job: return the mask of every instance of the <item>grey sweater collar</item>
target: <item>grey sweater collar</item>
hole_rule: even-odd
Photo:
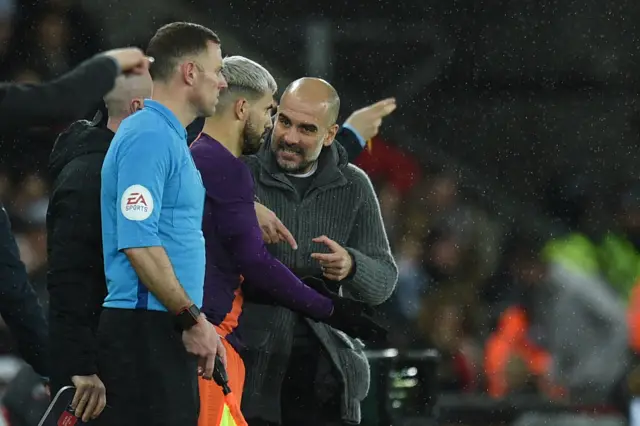
[[[348,182],[341,170],[348,165],[348,159],[345,149],[335,142],[331,146],[323,148],[318,161],[318,165],[314,180],[310,189],[326,190],[332,188],[344,185]],[[261,149],[258,155],[261,163],[260,181],[267,185],[285,187],[294,190],[286,173],[281,170],[278,166],[275,157],[270,148],[270,144],[265,144]]]

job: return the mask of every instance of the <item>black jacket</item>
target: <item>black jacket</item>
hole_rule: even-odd
[[[364,148],[360,143],[356,134],[352,131],[341,126],[336,136],[336,140],[338,140],[347,153],[348,160],[351,164],[356,160],[359,155],[363,152]]]
[[[103,98],[114,86],[116,78],[119,72],[118,66],[112,58],[102,55],[97,55],[56,80],[40,84],[19,84],[7,83],[0,85],[0,130],[15,129],[34,126],[44,126],[65,123],[84,117],[98,106]]]
[[[50,298],[50,334],[52,358],[52,383],[54,387],[63,385],[74,375],[88,375],[97,373],[95,335],[102,303],[106,294],[106,287],[103,264],[100,199],[101,175],[102,164],[114,133],[102,125],[82,120],[71,125],[57,140],[50,157],[49,170],[53,183],[47,215],[47,236],[49,268],[47,279]]]
[[[35,85],[22,85],[9,83],[0,85],[0,130],[4,131],[59,123],[80,118],[101,102],[103,96],[110,91],[119,72],[116,62],[111,58],[99,55],[85,62],[75,69],[54,81]],[[19,351],[28,363],[42,376],[49,376],[47,330],[46,320],[33,288],[29,285],[24,264],[20,260],[19,253],[6,212],[0,203],[0,295],[0,313],[17,341]]]
[[[11,225],[6,211],[0,204],[0,312],[17,344],[17,349],[27,363],[31,365],[38,374],[45,377],[49,376],[49,366],[47,334],[47,325],[43,311],[35,292],[29,282],[25,266],[20,260],[19,250],[11,231]]]

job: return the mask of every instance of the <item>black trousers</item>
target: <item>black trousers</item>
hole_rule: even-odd
[[[341,426],[347,424],[342,422],[340,410],[340,398],[342,391],[342,387],[338,380],[338,376],[331,363],[328,354],[309,329],[307,333],[295,341],[290,357],[287,371],[282,385],[281,396],[281,426]],[[257,419],[247,419],[249,426],[279,426],[272,423]]]
[[[101,315],[98,331],[98,363],[100,377],[106,386],[107,394],[107,407],[95,423],[106,426],[196,426],[199,412],[199,399],[197,375],[197,358],[186,351],[182,342],[181,334],[175,327],[172,316],[165,312],[105,308]]]

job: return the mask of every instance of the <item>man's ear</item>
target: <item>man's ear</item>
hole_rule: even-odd
[[[133,99],[130,104],[129,112],[132,114],[140,110],[144,107],[144,100],[142,99]]]
[[[181,65],[181,73],[185,83],[190,86],[191,86],[195,83],[195,79],[196,69],[195,63],[191,62],[186,62]]]
[[[331,145],[335,139],[336,136],[339,129],[339,125],[335,124],[328,129],[328,130],[323,142],[323,146],[327,147]]]
[[[239,99],[235,101],[234,108],[234,112],[236,116],[237,119],[240,120],[244,121],[247,117],[249,113],[248,109],[249,107],[248,102],[243,98],[239,98]]]

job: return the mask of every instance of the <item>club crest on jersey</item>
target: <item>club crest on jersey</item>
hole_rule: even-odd
[[[130,220],[137,221],[142,221],[150,217],[153,211],[154,203],[151,193],[147,188],[141,185],[133,185],[124,190],[121,200],[121,211],[124,217]]]

